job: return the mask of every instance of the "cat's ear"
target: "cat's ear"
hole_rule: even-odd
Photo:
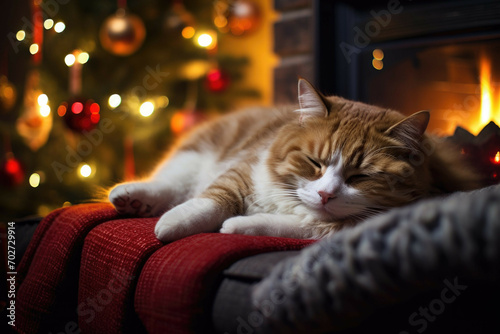
[[[300,78],[298,82],[298,98],[300,107],[297,111],[301,113],[301,123],[305,119],[309,117],[324,117],[328,116],[328,109],[326,105],[323,97],[306,79]]]
[[[420,111],[409,116],[402,120],[385,131],[385,134],[389,136],[397,139],[409,146],[415,148],[417,148],[422,137],[428,125],[430,117],[430,111]]]

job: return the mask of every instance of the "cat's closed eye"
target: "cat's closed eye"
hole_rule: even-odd
[[[360,182],[365,180],[369,178],[369,176],[365,174],[356,174],[350,176],[346,179],[346,183],[349,184]]]
[[[321,169],[321,164],[310,157],[307,157],[310,162],[316,167]]]

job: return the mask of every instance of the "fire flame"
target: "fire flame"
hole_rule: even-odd
[[[475,124],[471,124],[471,130],[475,132],[476,134],[480,132],[482,128],[487,125],[490,121],[494,121],[496,124],[500,124],[500,93],[499,98],[496,102],[497,110],[494,109],[493,100],[492,74],[491,67],[491,60],[483,55],[480,59],[480,79],[481,101],[481,108],[479,118]]]
[[[500,164],[500,151],[498,151],[495,156],[492,160],[492,162],[496,164]]]

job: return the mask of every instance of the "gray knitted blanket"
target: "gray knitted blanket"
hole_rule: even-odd
[[[500,184],[468,193],[456,193],[448,197],[423,201],[406,207],[395,209],[373,218],[354,228],[344,230],[303,250],[299,256],[281,262],[268,277],[255,286],[252,297],[253,306],[264,320],[255,329],[258,333],[322,333],[346,327],[365,318],[378,308],[403,301],[416,294],[443,284],[443,277],[459,277],[463,279],[500,280]]]

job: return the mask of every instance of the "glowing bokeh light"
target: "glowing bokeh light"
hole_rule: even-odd
[[[62,22],[57,22],[54,27],[54,30],[58,33],[60,33],[64,31],[66,27],[64,23]]]
[[[144,117],[148,117],[152,115],[154,111],[154,106],[152,102],[144,102],[141,106],[139,112],[140,110],[140,114]]]
[[[122,100],[120,95],[118,94],[113,94],[109,97],[108,101],[108,105],[113,109],[117,107],[121,104]]]

